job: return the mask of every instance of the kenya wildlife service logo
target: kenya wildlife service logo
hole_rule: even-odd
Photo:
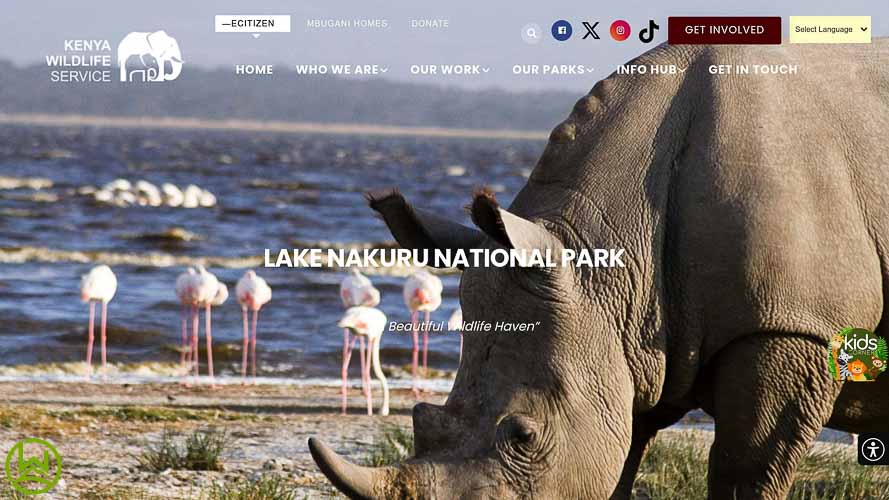
[[[828,362],[830,373],[835,380],[844,381],[868,382],[873,381],[886,370],[887,360],[887,344],[886,340],[865,329],[846,327],[832,337],[829,347]]]
[[[122,39],[118,46],[118,62],[121,82],[139,81],[144,82],[159,82],[175,80],[180,74],[183,64],[181,52],[177,41],[162,30],[152,32],[132,32]],[[136,68],[128,68],[129,61]]]
[[[57,485],[61,477],[62,469],[62,463],[61,456],[55,447],[47,441],[35,438],[27,438],[16,443],[7,455],[5,463],[5,471],[7,479],[13,488],[20,493],[26,495],[35,495],[45,493]]]

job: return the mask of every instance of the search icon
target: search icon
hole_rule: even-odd
[[[541,29],[539,25],[535,23],[529,23],[524,25],[521,32],[522,38],[525,43],[532,44],[536,44],[540,42],[541,36],[540,38]]]

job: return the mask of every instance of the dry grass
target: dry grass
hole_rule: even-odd
[[[85,407],[72,410],[50,411],[48,413],[62,420],[73,421],[91,418],[108,421],[157,423],[164,422],[211,421],[215,420],[226,421],[241,421],[245,420],[258,421],[264,418],[256,414],[232,412],[225,410],[198,410],[182,408],[134,406],[121,406],[119,407]]]
[[[375,438],[374,443],[365,461],[365,465],[369,466],[378,467],[396,465],[404,461],[413,454],[413,436],[411,430],[393,425],[384,428],[382,435]]]
[[[247,413],[224,410],[134,406],[112,407],[93,406],[61,410],[29,405],[0,406],[0,428],[12,430],[23,435],[41,436],[49,438],[56,438],[81,432],[81,428],[92,422],[122,424],[140,424],[196,422],[263,421],[271,417]]]
[[[681,500],[707,497],[707,455],[709,450],[706,441],[682,433],[683,437],[665,436],[657,438],[651,446],[639,470],[633,493],[634,499]],[[839,447],[835,452],[827,451],[807,456],[798,468],[795,481],[788,496],[789,500],[873,500],[889,498],[889,472],[883,468],[858,466],[854,456],[844,447]],[[384,430],[381,436],[376,439],[365,460],[365,464],[371,466],[397,465],[410,456],[413,449],[413,439],[411,430],[394,426]]]
[[[0,427],[14,431],[23,435],[49,437],[59,437],[71,433],[78,432],[80,425],[74,422],[64,421],[42,407],[17,405],[9,407],[0,407]]]
[[[708,448],[694,438],[679,438],[675,437],[658,437],[651,446],[640,468],[634,488],[634,499],[675,500],[694,498],[707,498],[707,460]],[[839,447],[835,450],[808,455],[798,467],[795,479],[787,498],[791,500],[827,500],[831,499],[864,500],[889,498],[889,474],[877,467],[866,467],[858,465],[854,456],[844,447]]]
[[[221,460],[222,455],[231,444],[231,440],[226,433],[212,428],[195,431],[185,437],[184,444],[180,446],[177,441],[181,441],[179,434],[165,428],[159,442],[147,444],[138,460],[140,467],[146,471],[159,472],[169,469],[175,469],[201,471],[220,471],[224,469]]]
[[[280,477],[272,475],[264,475],[257,479],[229,482],[212,487],[202,496],[202,500],[298,500],[293,487]]]
[[[125,487],[113,485],[100,485],[81,493],[80,498],[84,500],[161,500],[161,497],[151,495],[144,490],[138,487]]]

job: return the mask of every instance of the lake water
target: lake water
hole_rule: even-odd
[[[118,292],[110,304],[109,361],[127,364],[177,360],[181,309],[174,292],[175,278],[189,265],[209,259],[209,269],[232,289],[244,270],[258,265],[265,248],[380,246],[391,243],[390,233],[363,201],[366,190],[396,186],[416,204],[468,223],[464,209],[475,186],[491,185],[506,205],[521,187],[545,144],[539,141],[420,138],[389,138],[201,131],[0,126],[0,177],[45,179],[41,188],[0,189],[0,349],[3,365],[74,362],[84,360],[88,309],[79,299],[79,277],[99,262],[111,265],[119,280]],[[344,273],[323,269],[257,269],[273,288],[273,301],[260,313],[258,352],[261,377],[334,379],[339,376],[343,333],[334,325],[343,311],[337,290]],[[139,206],[118,207],[96,202],[92,196],[77,193],[86,186],[101,186],[117,178],[199,186],[212,192],[218,199],[217,207],[193,209]],[[241,311],[233,297],[213,313],[217,373],[236,373],[240,362]],[[410,320],[401,295],[403,276],[371,269],[367,271],[382,294],[381,309],[393,320]],[[440,369],[456,370],[460,337],[453,333],[434,335],[430,343],[429,365]],[[388,334],[382,342],[383,364],[402,365],[410,362],[411,340],[406,334]],[[444,303],[432,318],[444,322],[456,306],[459,273],[444,274]],[[188,238],[165,235],[173,227],[187,230]]]

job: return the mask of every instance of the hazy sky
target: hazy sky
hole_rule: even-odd
[[[307,64],[379,64],[390,68],[388,77],[423,82],[442,83],[477,88],[497,86],[509,89],[553,89],[586,90],[620,64],[654,46],[641,43],[634,34],[652,18],[661,26],[654,43],[665,41],[668,15],[781,15],[786,36],[788,15],[871,15],[874,36],[889,36],[889,2],[883,0],[808,1],[749,0],[725,7],[714,7],[712,0],[678,0],[669,2],[639,1],[510,1],[456,0],[425,2],[359,0],[315,1],[293,0],[233,1],[153,0],[147,3],[116,0],[6,0],[0,26],[0,59],[10,59],[19,64],[42,63],[45,55],[62,54],[65,39],[108,39],[113,48],[127,32],[163,29],[178,40],[187,65],[233,68],[235,63],[276,64],[276,68]],[[213,33],[214,14],[254,14],[259,13],[292,15],[292,33],[263,34],[259,39],[240,33]],[[480,64],[492,70],[481,78],[411,76],[410,65],[443,63]],[[596,68],[592,75],[561,77],[513,76],[513,64],[582,64]],[[306,19],[387,19],[388,29],[307,30]],[[608,37],[608,25],[619,18],[632,24],[634,35],[621,44]],[[553,22],[564,18],[574,25],[575,36],[567,42],[556,42],[548,33]],[[540,44],[530,46],[521,40],[522,25],[533,22],[541,26],[544,36]],[[415,30],[410,27],[410,19],[449,19],[450,28],[439,30]],[[601,41],[580,40],[584,32],[581,21],[600,22],[597,31],[602,37]]]

